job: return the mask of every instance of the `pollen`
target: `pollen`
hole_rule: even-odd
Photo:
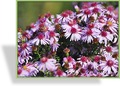
[[[108,21],[107,24],[108,26],[112,26],[113,25],[112,21]]]

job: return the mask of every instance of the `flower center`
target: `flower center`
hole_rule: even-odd
[[[22,44],[22,49],[26,49],[27,45],[27,43],[23,43],[25,44]]]
[[[39,19],[41,23],[44,23],[46,20],[46,18],[41,18]]]
[[[93,33],[91,29],[86,32],[86,34],[89,35],[87,36],[92,35],[92,33]]]
[[[95,56],[94,59],[95,62],[99,62],[100,60],[100,56]]]
[[[71,62],[73,60],[71,56],[68,56],[67,58],[68,62]]]
[[[92,71],[93,69],[93,65],[89,64],[91,65],[88,65],[88,70]]]
[[[107,32],[103,31],[102,30],[101,34],[104,38],[105,37],[107,36]]]
[[[82,63],[83,62],[87,62],[87,57],[83,56],[81,58]]]
[[[18,69],[18,74],[19,76],[22,72],[22,70],[20,69]]]
[[[107,7],[108,12],[109,11],[113,11],[114,9],[114,7],[110,5],[110,6]]]
[[[71,33],[73,33],[73,34],[77,32],[78,31],[74,28],[71,28]]]
[[[57,75],[60,76],[63,74],[62,70],[58,69],[57,71]]]
[[[80,72],[81,70],[81,73],[85,73],[85,69],[81,68]]]
[[[92,29],[90,28],[94,28],[94,24],[90,24],[89,23],[88,28]]]
[[[87,10],[84,11],[85,14],[88,15],[92,12],[91,11],[87,9]]]
[[[98,13],[99,11],[99,9],[98,8],[94,8],[93,11],[94,13]]]
[[[44,35],[43,34],[39,34],[38,37],[40,40],[44,38]]]
[[[41,57],[41,62],[44,63],[46,63],[48,59],[47,57],[43,57],[42,59]]]
[[[107,47],[106,48],[107,53],[108,52],[112,52],[112,48],[109,46]]]
[[[108,60],[107,63],[107,64],[109,67],[113,66],[114,62],[112,60]]]
[[[108,21],[107,24],[108,26],[112,26],[113,25],[112,21]]]
[[[61,16],[66,17],[68,17],[68,14],[64,12],[61,14]]]
[[[94,7],[98,5],[96,4],[98,3],[94,2],[90,5]]]
[[[82,9],[85,9],[90,7],[90,4],[85,2],[83,3],[82,4]]]
[[[28,69],[26,65],[22,67],[24,68],[22,69],[27,70]]]
[[[49,35],[50,37],[54,37],[55,36],[55,32],[51,31],[50,30]]]

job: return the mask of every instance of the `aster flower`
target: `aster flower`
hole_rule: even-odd
[[[100,65],[103,70],[103,74],[107,75],[106,74],[109,76],[109,74],[114,73],[116,74],[118,71],[118,60],[117,60],[114,58],[109,54],[104,54],[104,55],[106,59],[106,61],[102,61]]]
[[[73,69],[75,64],[76,64],[76,61],[70,56],[66,57],[63,58],[63,62],[62,66],[66,66],[66,63],[68,65],[68,69]]]
[[[31,26],[31,31],[34,32],[38,31],[39,29],[39,21],[38,21],[34,24],[35,23],[31,23],[30,28]]]
[[[65,77],[66,75],[66,73],[59,69],[58,68],[55,72],[55,76],[58,77]]]
[[[66,24],[67,25],[62,25],[63,31],[64,33],[65,31],[65,37],[68,38],[70,37],[70,41],[76,41],[80,40],[81,36],[80,34],[82,33],[80,32],[81,30],[77,24],[71,26]]]
[[[41,71],[43,71],[43,72],[47,70],[51,71],[55,71],[57,68],[56,64],[56,60],[51,58],[52,59],[50,59],[46,57],[43,57],[39,60],[41,61],[36,62],[35,65],[37,68],[38,69]]]
[[[27,64],[28,62],[28,60],[33,58],[29,55],[32,53],[32,46],[28,43],[23,43],[19,48],[18,57],[18,61],[21,65],[22,64],[26,61]]]
[[[113,39],[113,34],[111,34],[107,31],[101,31],[100,35],[97,36],[99,40],[99,43],[104,43],[106,47],[108,41],[112,41]]]
[[[18,69],[18,76],[25,76],[23,77],[30,76],[36,76],[39,71],[35,68],[33,64],[27,64],[23,66],[19,66]]]
[[[48,39],[43,35],[45,34],[40,33],[36,38],[32,40],[32,44],[39,45],[39,44],[44,45],[49,44],[49,39]]]
[[[50,39],[49,40],[49,43],[52,44],[56,42],[58,42],[59,38],[59,33],[55,33],[55,31],[47,31],[45,34],[46,38]]]
[[[113,53],[118,52],[118,47],[113,47],[108,45],[108,46],[105,47],[105,49],[103,49],[104,53]]]
[[[89,61],[89,59],[87,57],[83,56],[77,59],[79,61],[76,61],[82,65],[82,67],[85,67]]]
[[[82,30],[82,39],[84,42],[91,43],[95,37],[96,39],[99,34],[100,34],[100,30],[95,28],[90,29],[88,28],[84,28],[86,29]]]
[[[59,15],[57,15],[57,20],[58,18],[59,23],[65,23],[73,19],[74,17],[74,12],[73,12],[69,10],[63,12]]]
[[[109,30],[113,33],[116,33],[117,31],[118,26],[116,22],[113,18],[109,18],[106,22],[106,26],[107,25]]]

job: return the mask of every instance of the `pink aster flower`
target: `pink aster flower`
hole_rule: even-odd
[[[46,39],[47,37],[49,39],[49,43],[52,44],[56,42],[58,42],[59,38],[59,33],[57,33],[54,31],[49,31],[45,32]]]
[[[33,44],[40,45],[38,44],[44,45],[49,44],[49,39],[48,39],[43,35],[45,34],[40,33],[36,38],[32,40],[32,44]]]
[[[108,75],[114,73],[116,74],[118,71],[118,60],[117,60],[114,58],[109,54],[105,54],[106,61],[102,61],[100,65],[103,71],[103,74],[107,75],[106,74]]]
[[[36,62],[35,65],[39,70],[44,72],[44,71],[48,70],[51,71],[55,71],[57,68],[56,64],[56,60],[54,59],[50,59],[46,57],[42,57],[39,62]]]
[[[104,50],[103,48],[104,53],[114,53],[118,52],[118,47],[106,46]]]
[[[85,21],[86,22],[91,15],[92,14],[90,9],[88,8],[86,9],[82,9],[78,15],[77,13],[77,18],[80,18],[81,21]]]
[[[67,24],[63,25],[62,24],[63,32],[65,32],[64,36],[67,38],[71,37],[70,38],[70,41],[76,41],[80,40],[81,36],[81,30],[77,24],[71,26]]]
[[[59,15],[57,15],[57,20],[58,18],[59,23],[65,23],[73,19],[74,17],[74,12],[73,12],[69,10],[63,12]]]
[[[109,29],[112,33],[116,33],[117,31],[118,25],[116,21],[112,18],[110,18],[106,21],[106,25],[110,28]]]
[[[17,52],[19,52],[18,55],[18,61],[21,65],[22,64],[26,61],[27,64],[28,62],[28,60],[33,58],[29,55],[32,53],[32,47],[29,43],[25,43],[21,45],[20,49],[21,50]]]
[[[68,66],[68,69],[74,69],[74,65],[76,64],[76,61],[70,56],[66,57],[63,58],[63,62],[62,66],[64,66],[67,62]]]
[[[84,42],[91,43],[95,37],[96,39],[99,34],[100,34],[100,30],[95,28],[90,29],[88,28],[84,28],[86,29],[82,30],[82,39]]]
[[[67,74],[60,69],[57,69],[55,72],[55,76],[58,77],[65,77],[66,75]]]
[[[39,71],[35,68],[33,64],[26,64],[26,65],[18,67],[18,76],[25,76],[23,77],[28,76],[36,76]]]
[[[113,34],[109,33],[111,32],[105,31],[101,31],[100,35],[97,36],[99,40],[99,43],[104,43],[106,47],[108,41],[112,41],[113,39]]]
[[[39,30],[39,22],[38,20],[35,24],[33,23],[30,25],[32,33],[33,32],[35,32]]]
[[[77,59],[78,61],[77,62],[81,64],[83,68],[84,67],[85,67],[89,61],[88,58],[88,57],[83,56]]]

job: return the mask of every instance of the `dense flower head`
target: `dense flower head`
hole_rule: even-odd
[[[25,77],[43,76],[46,77],[97,77],[118,76],[118,22],[118,8],[117,8],[112,5],[104,5],[105,2],[82,2],[79,8],[79,4],[74,4],[75,12],[70,10],[68,10],[64,11],[59,14],[53,15],[49,12],[45,14],[39,16],[38,20],[34,23],[32,23],[27,27],[25,31],[23,31],[20,27],[18,30],[18,72],[17,70],[18,76]]]

